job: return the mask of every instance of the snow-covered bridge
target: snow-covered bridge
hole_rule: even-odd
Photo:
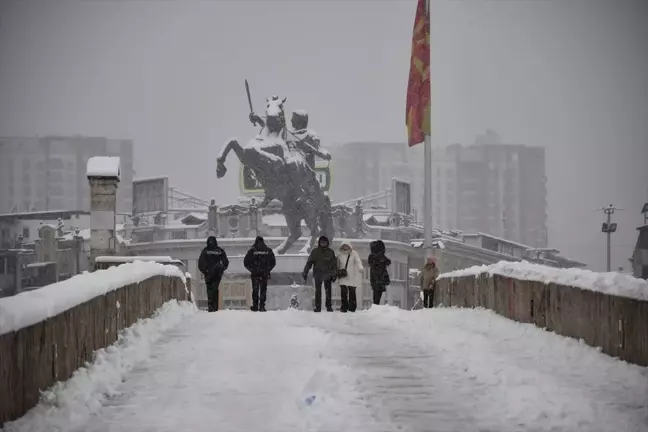
[[[202,312],[189,302],[168,301],[152,318],[140,321],[121,333],[122,337],[110,348],[98,351],[92,363],[77,371],[71,379],[46,391],[38,405],[17,421],[5,424],[5,431],[274,431],[648,431],[648,369],[616,360],[574,339],[562,337],[529,324],[516,323],[486,310],[443,308],[411,312],[383,305],[353,314],[307,312],[293,310],[256,313],[242,311]],[[109,295],[108,281],[93,294]],[[13,321],[14,327],[29,323]],[[3,329],[11,324],[0,320]]]

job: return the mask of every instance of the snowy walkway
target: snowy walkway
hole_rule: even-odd
[[[166,332],[153,347],[150,358],[134,368],[119,387],[120,395],[110,399],[100,410],[74,431],[101,432],[171,432],[210,431],[228,432],[377,431],[444,431],[463,432],[554,431],[621,432],[648,431],[648,370],[614,360],[586,346],[526,325],[513,323],[486,311],[457,310],[405,311],[380,306],[364,313],[349,314],[290,311],[259,313],[228,311],[212,314],[197,312]]]

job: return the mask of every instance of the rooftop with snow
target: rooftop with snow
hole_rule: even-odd
[[[87,165],[87,177],[120,178],[120,157],[96,156],[89,158]]]

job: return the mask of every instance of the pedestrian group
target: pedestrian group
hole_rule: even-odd
[[[329,239],[325,236],[321,236],[316,247],[310,253],[302,273],[303,281],[307,282],[309,273],[312,267],[315,287],[315,297],[314,312],[322,312],[322,286],[325,293],[325,307],[328,312],[332,312],[332,285],[337,281],[340,287],[341,299],[341,312],[355,312],[357,308],[357,288],[361,286],[365,270],[360,257],[349,240],[343,240],[337,254],[330,246]],[[251,311],[265,312],[268,281],[276,264],[274,251],[266,245],[262,237],[258,236],[244,258],[244,266],[250,273],[252,285],[252,300]],[[226,252],[218,246],[216,237],[210,236],[207,240],[207,245],[201,253],[198,263],[199,270],[204,276],[207,289],[208,312],[218,311],[219,286],[221,279],[229,264]],[[370,242],[370,253],[367,260],[370,272],[369,278],[373,296],[373,303],[378,305],[390,282],[388,268],[392,262],[386,255],[385,244],[380,240]],[[424,308],[432,307],[439,271],[436,265],[436,261],[433,257],[428,259],[425,265],[420,272],[420,279]],[[298,298],[293,294],[291,301],[291,308],[298,308]]]

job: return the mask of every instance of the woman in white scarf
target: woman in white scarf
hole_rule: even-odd
[[[339,274],[338,281],[341,291],[341,312],[355,312],[357,306],[356,289],[362,285],[363,272],[364,270],[361,260],[357,252],[353,250],[350,241],[344,240],[341,244],[337,258],[339,271],[343,274]],[[346,271],[346,276],[343,276],[344,271]]]

